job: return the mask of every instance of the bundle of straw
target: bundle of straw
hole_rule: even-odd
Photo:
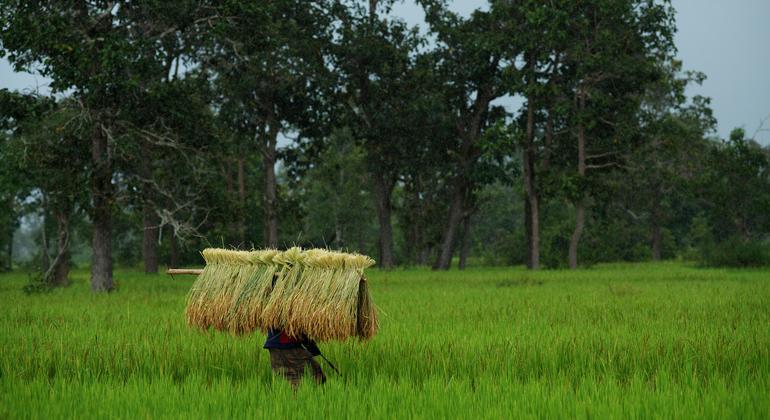
[[[265,332],[273,328],[283,329],[290,336],[306,336],[317,341],[344,340],[352,336],[367,339],[375,335],[377,330],[377,314],[369,293],[363,271],[375,263],[368,256],[317,249],[304,250],[295,247],[282,252],[270,249],[250,251],[239,251],[220,249],[205,249],[202,253],[206,266],[193,285],[188,296],[186,315],[189,324],[204,329],[213,328],[241,335],[258,330]]]

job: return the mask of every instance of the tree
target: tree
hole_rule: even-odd
[[[554,127],[557,111],[564,105],[565,97],[559,89],[559,84],[563,77],[564,52],[567,47],[569,35],[566,30],[570,18],[568,5],[557,2],[528,1],[519,4],[521,20],[521,33],[520,38],[523,45],[525,64],[521,70],[522,82],[520,89],[526,99],[525,110],[517,123],[522,126],[522,176],[525,195],[525,219],[527,250],[526,265],[531,269],[538,269],[540,265],[540,236],[541,204],[546,195],[545,186],[541,176],[548,176],[554,139]]]
[[[165,68],[170,63],[158,59],[166,46],[163,41],[177,35],[183,29],[211,19],[197,17],[207,11],[205,4],[191,4],[184,8],[169,8],[165,2],[146,3],[139,6],[129,2],[85,1],[73,4],[51,1],[31,3],[9,0],[2,2],[0,17],[0,40],[5,54],[17,70],[37,68],[40,73],[52,79],[51,87],[56,92],[71,91],[74,99],[80,105],[82,116],[90,121],[91,131],[87,137],[90,143],[91,203],[91,217],[93,224],[91,282],[93,291],[111,291],[114,286],[112,278],[111,214],[115,201],[115,188],[113,184],[116,146],[131,140],[132,136],[127,136],[123,125],[147,87],[146,81],[157,80],[158,68]]]
[[[720,242],[733,237],[738,238],[742,241],[761,240],[770,232],[770,216],[767,210],[770,206],[770,153],[753,140],[746,138],[745,130],[738,128],[732,131],[728,140],[713,145],[708,155],[708,171],[703,180],[703,190],[708,199],[705,204],[715,239]]]
[[[623,184],[630,189],[626,193],[640,211],[635,217],[648,219],[650,234],[650,251],[653,260],[661,260],[663,252],[663,231],[674,217],[676,201],[696,201],[689,192],[704,166],[702,150],[709,147],[704,137],[714,129],[716,123],[712,116],[708,99],[698,96],[688,101],[684,91],[690,83],[701,84],[706,75],[695,72],[682,72],[682,63],[678,61],[659,63],[661,77],[653,83],[648,84],[642,99],[639,115],[639,132],[641,136],[641,144],[635,148],[627,162],[629,176]]]
[[[85,190],[83,186],[87,184],[87,152],[79,140],[81,132],[89,129],[87,122],[80,120],[76,105],[67,99],[57,103],[51,98],[40,97],[34,94],[26,95],[4,90],[0,92],[0,99],[4,124],[11,134],[5,145],[7,167],[19,181],[23,179],[24,188],[17,190],[17,197],[33,203],[42,210],[43,221],[51,214],[57,223],[57,251],[54,259],[48,256],[48,242],[44,232],[42,247],[43,252],[42,281],[46,286],[66,286],[69,282],[68,278],[70,262],[70,222],[77,211],[85,207]],[[10,173],[2,177],[9,180]],[[42,228],[45,233],[45,222]]]
[[[638,0],[596,0],[582,3],[571,3],[569,32],[571,37],[569,46],[565,51],[565,65],[569,67],[569,78],[564,81],[569,84],[574,98],[570,119],[576,138],[576,167],[575,176],[571,183],[576,186],[572,200],[575,208],[576,220],[569,247],[569,267],[575,269],[578,263],[578,246],[586,225],[586,208],[588,204],[588,171],[618,166],[618,162],[608,157],[619,154],[619,146],[628,146],[619,140],[631,134],[629,122],[635,114],[643,87],[658,76],[656,64],[673,54],[673,10],[667,2],[660,4]]]
[[[439,55],[429,51],[417,55],[408,76],[410,81],[404,90],[408,94],[401,100],[399,125],[409,128],[400,130],[405,134],[400,145],[402,152],[399,158],[399,185],[400,193],[398,219],[404,231],[404,254],[415,264],[426,265],[439,247],[446,217],[453,173],[452,154],[456,139],[453,127],[453,116],[443,93],[444,78],[435,70],[438,66]]]
[[[310,4],[293,0],[283,0],[257,3],[238,1],[225,2],[220,8],[220,14],[234,17],[214,26],[212,42],[202,60],[215,75],[214,82],[221,93],[219,100],[220,115],[234,134],[240,147],[237,162],[239,196],[243,205],[244,196],[244,160],[252,146],[251,139],[255,139],[257,148],[262,156],[263,177],[264,247],[278,247],[277,184],[275,170],[277,158],[277,142],[279,134],[287,134],[292,130],[311,130],[320,126],[317,122],[325,111],[324,79],[328,70],[325,66],[325,50],[329,42],[330,19],[328,2],[317,1]],[[245,241],[242,220],[239,229],[240,240]]]
[[[69,284],[68,276],[70,267],[71,222],[85,206],[87,193],[83,186],[87,184],[87,151],[80,139],[82,135],[81,130],[89,126],[78,120],[77,108],[71,102],[65,101],[58,109],[47,113],[38,121],[30,122],[33,126],[26,129],[24,135],[20,138],[23,149],[19,163],[19,170],[27,174],[35,187],[39,189],[43,202],[42,209],[54,216],[57,226],[57,252],[44,269],[43,279],[46,284],[57,286],[65,286]]]
[[[302,200],[305,212],[303,236],[314,244],[324,246],[332,246],[336,249],[353,249],[366,254],[368,240],[372,224],[371,216],[374,212],[371,202],[371,194],[364,150],[352,137],[349,131],[340,130],[331,135],[328,143],[316,161],[315,165],[308,169],[300,180],[297,189],[302,195]]]
[[[379,228],[379,267],[391,269],[395,264],[392,217],[393,209],[393,192],[414,141],[411,109],[420,92],[414,76],[415,52],[421,41],[418,33],[399,20],[389,20],[379,14],[380,9],[387,11],[393,1],[370,0],[366,9],[355,2],[339,12],[338,44],[334,55],[335,67],[339,74],[339,85],[338,100],[343,106],[340,116],[343,125],[349,127],[366,152]]]
[[[21,210],[21,205],[25,198],[29,196],[34,186],[25,172],[18,170],[24,148],[19,146],[19,139],[23,131],[22,127],[30,120],[36,120],[49,111],[55,105],[52,100],[39,97],[34,94],[22,94],[2,89],[0,95],[0,159],[7,164],[0,166],[0,201],[3,205],[0,209],[0,216],[5,222],[2,226],[2,234],[0,241],[4,246],[2,270],[10,270],[12,266],[13,248],[13,237]]]
[[[468,210],[474,207],[469,200],[474,189],[472,176],[481,153],[480,142],[484,129],[502,115],[491,110],[492,101],[514,90],[518,83],[520,74],[515,62],[520,53],[520,46],[515,35],[519,18],[516,9],[501,3],[495,3],[489,11],[476,10],[469,19],[463,19],[449,11],[444,1],[422,1],[431,30],[436,35],[441,64],[437,70],[445,81],[444,91],[455,118],[454,122],[456,142],[453,151],[453,174],[452,189],[447,219],[444,229],[438,257],[433,265],[434,269],[449,269],[458,230]]]

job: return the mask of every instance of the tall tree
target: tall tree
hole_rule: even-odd
[[[366,168],[366,157],[363,148],[355,140],[349,130],[340,130],[334,132],[313,165],[297,179],[299,184],[295,189],[301,196],[304,212],[303,238],[316,245],[331,246],[337,249],[352,249],[362,253],[367,251],[374,223],[372,216],[374,212],[371,200],[371,187]]]
[[[233,131],[240,139],[256,139],[255,145],[262,157],[264,187],[263,192],[264,232],[263,242],[266,247],[278,247],[277,182],[275,168],[278,157],[277,148],[279,135],[314,128],[324,111],[324,78],[329,69],[324,65],[331,27],[328,1],[303,2],[294,0],[282,0],[255,3],[238,1],[224,2],[219,9],[221,15],[236,16],[214,27],[211,47],[204,58],[206,64],[216,75],[214,80],[221,92],[220,112]],[[252,148],[248,147],[236,157],[239,197],[244,198],[244,158]]]
[[[87,192],[83,187],[87,182],[87,149],[79,139],[83,137],[80,131],[87,125],[77,120],[77,108],[71,101],[67,101],[57,109],[46,114],[43,119],[32,122],[20,139],[24,148],[21,155],[20,170],[29,175],[45,200],[44,210],[50,211],[57,223],[56,253],[49,263],[43,275],[43,281],[52,286],[65,286],[69,284],[71,229],[72,221],[85,206]]]
[[[467,20],[449,11],[445,1],[421,1],[426,12],[426,18],[438,42],[437,51],[441,56],[439,71],[446,82],[444,88],[453,113],[456,117],[455,126],[456,145],[454,151],[452,189],[448,214],[437,259],[433,269],[449,269],[458,231],[467,209],[473,207],[468,201],[474,188],[472,176],[481,153],[480,142],[483,131],[493,120],[490,112],[491,102],[514,90],[518,85],[520,69],[516,67],[516,59],[521,54],[520,46],[515,35],[518,28],[519,18],[517,9],[503,3],[495,3],[489,11],[476,10]]]
[[[396,19],[388,19],[385,14],[394,1],[369,0],[367,9],[356,2],[348,2],[340,14],[339,40],[335,56],[335,66],[340,76],[339,100],[346,106],[341,114],[343,124],[351,128],[354,136],[363,144],[366,154],[379,226],[379,267],[391,269],[395,264],[393,233],[393,192],[402,172],[403,164],[410,152],[410,146],[413,141],[409,109],[419,95],[415,89],[414,67],[416,50],[422,40],[416,30],[408,28],[404,22]]]
[[[0,201],[3,205],[0,209],[0,216],[4,222],[0,242],[4,245],[3,254],[0,259],[3,263],[1,270],[10,270],[12,266],[13,254],[13,240],[14,232],[18,225],[22,206],[39,186],[40,177],[31,177],[29,171],[22,163],[25,159],[27,149],[22,138],[28,128],[34,128],[34,123],[41,119],[54,108],[55,102],[50,98],[44,98],[34,94],[23,94],[1,89],[0,94],[0,146],[0,159],[7,164],[0,166]]]
[[[706,193],[706,213],[710,220],[714,237],[719,242],[733,238],[745,242],[765,238],[770,230],[770,215],[767,210],[770,206],[770,152],[748,137],[743,129],[737,128],[732,131],[729,138],[714,145],[708,155],[708,171],[703,178],[701,190]]]
[[[186,8],[170,7],[164,2],[145,3],[140,7],[129,2],[87,1],[72,3],[49,1],[32,3],[12,0],[2,2],[0,9],[0,42],[9,59],[17,70],[36,68],[44,75],[52,79],[51,87],[55,92],[71,91],[82,112],[90,121],[91,131],[89,135],[91,162],[91,217],[93,224],[91,284],[93,291],[110,291],[115,287],[112,278],[112,240],[111,215],[115,200],[115,189],[113,183],[116,147],[130,140],[120,123],[130,116],[137,100],[143,96],[144,80],[157,80],[157,68],[164,66],[156,52],[164,50],[163,39],[175,36],[183,29],[208,20],[197,18],[198,14],[207,12],[204,3],[188,4]]]
[[[526,99],[524,106],[525,111],[519,121],[523,125],[522,164],[522,177],[525,195],[525,219],[527,247],[526,265],[532,269],[538,269],[540,265],[540,236],[541,206],[546,190],[541,176],[548,176],[554,138],[554,126],[558,109],[565,99],[559,90],[558,84],[562,78],[564,55],[569,36],[565,29],[571,16],[562,2],[525,1],[512,6],[520,8],[521,24],[521,32],[520,36],[523,50],[524,65],[521,70],[522,78],[521,91]]]
[[[578,248],[586,223],[586,208],[590,202],[587,188],[588,170],[613,167],[617,162],[607,161],[606,157],[618,153],[618,146],[624,146],[620,139],[628,135],[626,122],[632,120],[645,84],[658,77],[656,64],[672,56],[674,27],[673,10],[668,2],[658,3],[639,0],[594,0],[581,3],[571,3],[569,27],[571,42],[565,53],[565,64],[569,67],[570,77],[566,81],[571,87],[574,99],[571,115],[571,122],[576,140],[576,169],[573,183],[577,186],[573,200],[575,211],[575,225],[570,241],[568,257],[570,268],[576,268],[578,263]]]
[[[642,99],[639,115],[639,132],[641,136],[641,144],[635,148],[627,162],[629,179],[623,184],[633,191],[627,193],[635,201],[639,201],[637,217],[643,217],[649,221],[649,234],[650,252],[653,260],[660,260],[663,255],[663,242],[664,230],[671,222],[677,201],[685,199],[694,200],[688,191],[705,164],[702,151],[709,146],[704,141],[705,136],[715,128],[715,122],[710,111],[708,99],[698,96],[689,102],[684,90],[692,83],[700,84],[706,77],[702,73],[682,71],[682,63],[677,61],[659,63],[660,79],[648,84]]]
[[[87,122],[79,118],[78,106],[70,100],[63,100],[57,103],[51,98],[40,97],[34,94],[25,95],[2,90],[0,94],[0,111],[4,126],[9,129],[10,137],[5,145],[7,168],[22,180],[25,188],[17,192],[19,198],[40,208],[43,214],[43,239],[41,247],[43,251],[42,281],[49,286],[66,286],[69,282],[71,222],[77,212],[85,207],[86,190],[83,186],[87,183],[87,149],[80,140],[83,131],[89,129]],[[56,255],[49,259],[45,221],[50,214],[57,224]],[[10,173],[2,177],[8,179]]]

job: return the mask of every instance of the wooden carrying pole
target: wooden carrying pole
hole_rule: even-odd
[[[166,274],[173,275],[200,275],[203,271],[203,269],[175,269],[171,268],[167,270]]]

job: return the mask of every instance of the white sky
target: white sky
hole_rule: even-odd
[[[770,116],[770,0],[673,0],[673,4],[678,11],[676,43],[686,69],[704,72],[709,77],[702,86],[691,89],[689,93],[712,97],[712,107],[718,122],[718,134],[725,138],[734,127],[744,127],[750,136],[756,131],[762,119]],[[0,59],[0,88],[32,91],[38,89],[43,93],[49,92],[47,78],[26,73],[14,73],[6,59]],[[410,24],[421,24],[423,20],[422,10],[409,0],[395,5],[393,14],[401,17]],[[484,7],[486,0],[454,0],[452,8],[465,16],[478,7]],[[757,139],[765,145],[770,145],[770,130],[756,133]],[[502,102],[513,112],[519,105],[519,101],[510,100]],[[765,125],[765,129],[770,129],[770,118]]]

